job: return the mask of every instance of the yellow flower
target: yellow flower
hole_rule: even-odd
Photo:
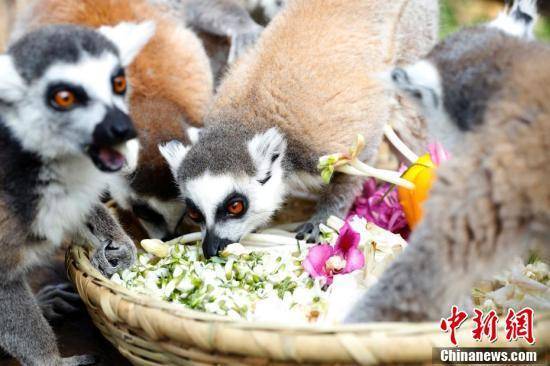
[[[402,176],[405,179],[411,182],[416,186],[412,189],[408,189],[400,186],[398,188],[398,195],[400,203],[402,206],[408,223],[411,230],[419,223],[423,215],[422,204],[427,198],[431,187],[435,179],[435,170],[436,166],[428,153],[418,158],[414,164],[410,166]]]

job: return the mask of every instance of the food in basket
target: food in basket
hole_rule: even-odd
[[[156,240],[144,240],[142,244],[146,252],[140,253],[135,266],[111,277],[113,281],[132,290],[193,309],[226,316],[236,319],[297,323],[339,323],[354,304],[354,299],[358,299],[392,259],[402,250],[406,243],[399,235],[393,234],[359,218],[353,218],[347,223],[332,217],[323,229],[326,244],[310,245],[303,244],[274,246],[269,248],[247,247],[240,244],[231,244],[217,257],[206,259],[203,254],[200,242],[195,241],[189,245],[177,241],[169,244]],[[318,254],[319,250],[331,254],[321,258]],[[312,266],[317,266],[319,273],[312,271]],[[277,242],[277,236],[270,236]]]
[[[520,258],[516,258],[511,268],[498,275],[491,281],[482,283],[474,289],[473,296],[475,304],[485,310],[495,310],[500,314],[505,314],[507,308],[520,309],[526,307],[546,311],[550,310],[550,266],[541,259],[533,255],[526,265]]]

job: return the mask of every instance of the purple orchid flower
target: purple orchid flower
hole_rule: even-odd
[[[365,263],[365,259],[362,251],[358,248],[360,240],[360,234],[354,231],[347,221],[340,230],[339,236],[334,247],[329,244],[321,244],[310,248],[306,257],[303,262],[303,268],[314,278],[324,278],[327,285],[332,284],[334,275],[350,273],[363,267]]]
[[[364,218],[369,222],[373,223],[380,227],[393,233],[399,234],[406,239],[410,232],[405,216],[404,212],[398,198],[398,194],[396,190],[390,190],[392,185],[388,184],[377,185],[375,178],[366,181],[364,185],[362,195],[358,197],[348,215],[347,220],[351,219],[354,215]]]

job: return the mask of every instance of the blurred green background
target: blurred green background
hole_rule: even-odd
[[[453,32],[463,25],[471,25],[493,19],[503,7],[504,1],[492,0],[441,0],[441,36],[444,37]],[[550,15],[550,0],[539,0],[539,6],[543,14],[536,29],[537,35],[540,39],[550,40],[550,18],[547,16]]]

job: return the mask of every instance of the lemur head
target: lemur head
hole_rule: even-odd
[[[155,25],[151,23],[134,24],[122,23],[115,27],[102,27],[98,31],[78,26],[66,25],[47,26],[27,34],[12,45],[6,54],[0,56],[0,113],[6,125],[25,149],[36,154],[45,161],[59,160],[65,157],[88,156],[101,171],[118,171],[126,164],[130,166],[136,164],[138,147],[135,130],[127,111],[126,98],[127,85],[125,69],[153,34]]]
[[[183,220],[185,212],[185,204],[180,198],[180,193],[167,162],[159,151],[158,145],[167,143],[174,139],[187,146],[198,139],[198,128],[191,127],[183,120],[181,110],[164,98],[148,98],[147,102],[136,103],[135,95],[131,107],[133,120],[140,133],[140,143],[139,163],[137,167],[128,177],[127,184],[120,187],[111,187],[110,191],[113,197],[124,212],[119,210],[119,214],[126,214],[128,224],[124,225],[136,241],[148,238],[158,238],[166,241],[184,234],[186,229]]]
[[[201,227],[203,234],[203,251],[206,257],[214,256],[228,244],[239,241],[241,237],[266,223],[280,206],[285,194],[285,173],[283,164],[286,151],[286,139],[275,127],[266,131],[255,133],[237,125],[227,126],[218,126],[207,128],[201,132],[197,143],[189,147],[174,141],[160,147],[161,152],[169,163],[187,207],[187,217]]]
[[[425,58],[414,64],[404,67],[397,67],[391,73],[389,79],[395,88],[417,103],[426,118],[430,133],[452,151],[461,140],[465,132],[481,124],[486,107],[492,95],[499,90],[505,75],[501,71],[508,61],[509,54],[503,56],[500,52],[505,49],[513,48],[534,38],[533,31],[537,18],[536,0],[517,0],[493,21],[487,24],[463,29],[440,42]]]

